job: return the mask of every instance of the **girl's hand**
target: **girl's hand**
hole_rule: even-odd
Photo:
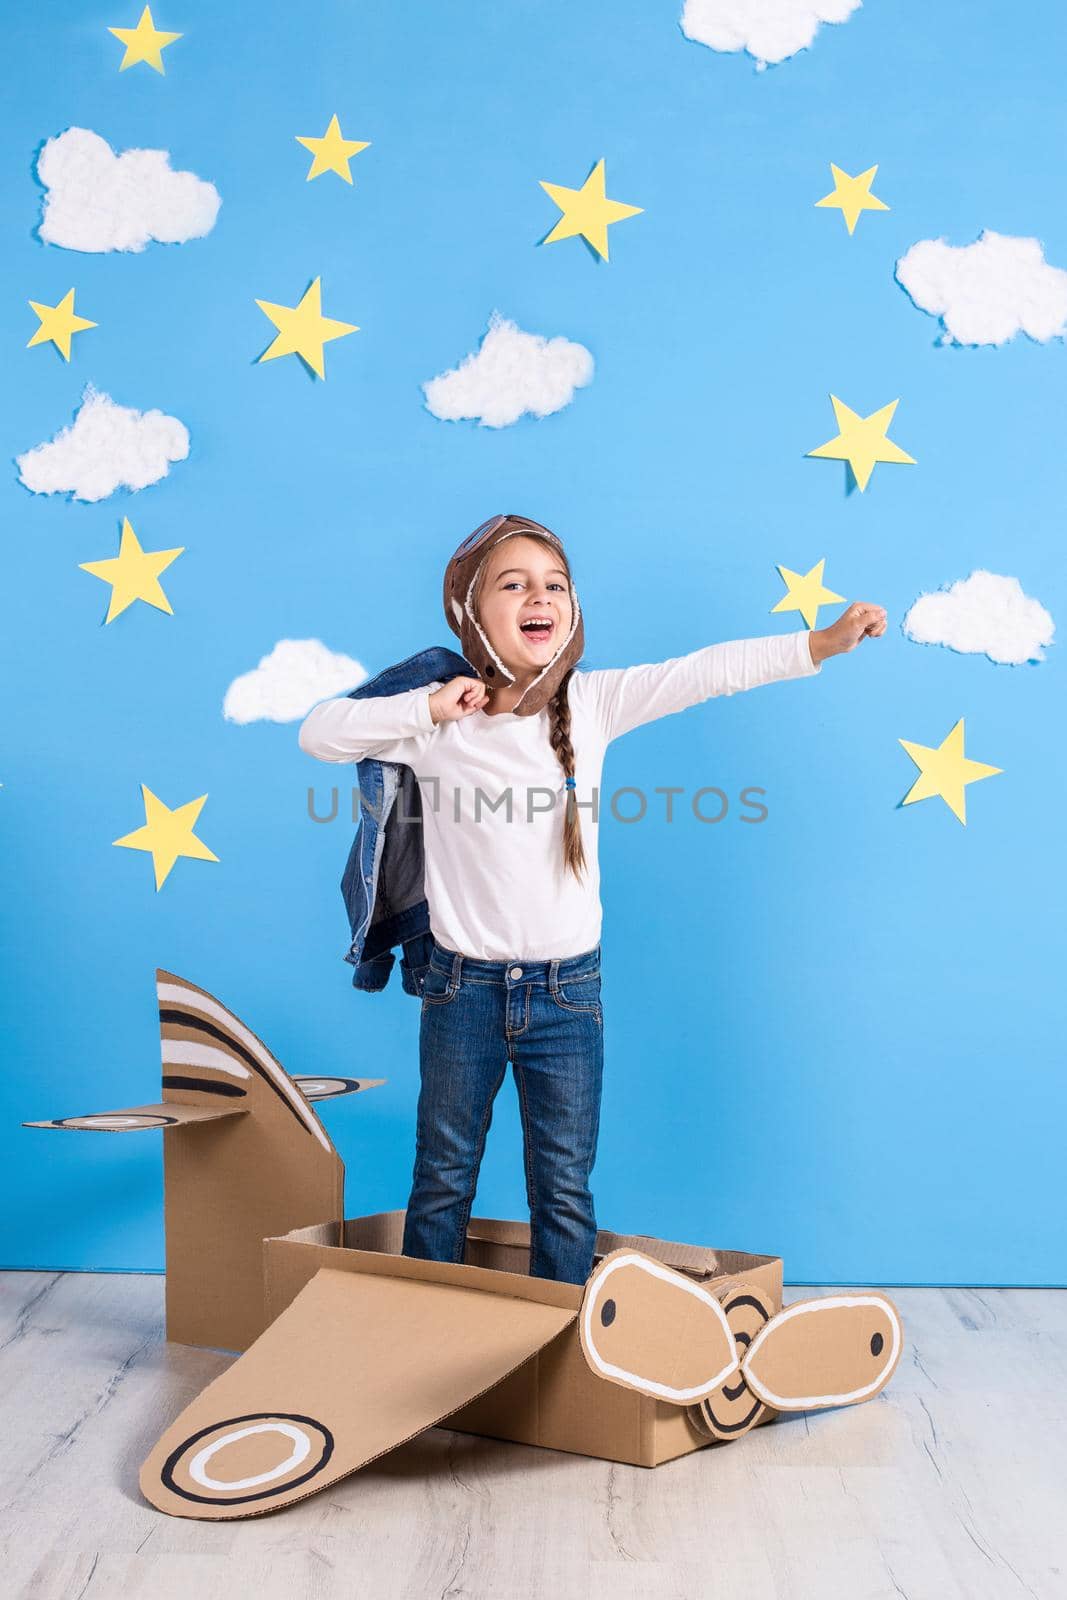
[[[817,665],[830,656],[851,651],[865,636],[878,637],[886,631],[886,612],[884,608],[873,603],[853,602],[833,624],[821,630],[812,630],[808,636],[812,661]]]
[[[488,691],[483,683],[477,678],[459,676],[452,679],[429,697],[432,718],[435,725],[445,721],[459,720],[479,710],[489,698]]]

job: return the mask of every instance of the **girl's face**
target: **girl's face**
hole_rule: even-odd
[[[558,554],[534,539],[515,534],[498,543],[490,555],[477,603],[477,611],[481,624],[499,657],[519,681],[533,677],[549,662],[571,629],[572,613],[569,581]]]

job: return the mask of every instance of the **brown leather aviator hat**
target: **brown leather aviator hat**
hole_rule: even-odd
[[[473,610],[473,595],[478,574],[494,547],[506,538],[531,533],[546,537],[563,553],[562,542],[545,526],[516,514],[501,514],[488,519],[462,542],[449,562],[444,577],[444,606],[447,623],[461,639],[463,655],[490,689],[517,680],[497,655]],[[554,695],[567,671],[578,663],[584,651],[584,628],[577,592],[569,582],[573,621],[569,632],[547,664],[530,683],[512,709],[515,715],[526,716],[538,713]]]

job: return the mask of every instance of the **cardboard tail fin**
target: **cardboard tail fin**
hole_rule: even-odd
[[[146,1500],[169,1515],[216,1520],[243,1518],[276,1510],[323,1489],[440,1421],[506,1377],[575,1321],[575,1309],[476,1289],[370,1272],[350,1273],[323,1268],[242,1357],[202,1392],[161,1437],[142,1467],[139,1483]]]
[[[162,1072],[162,1099],[159,1103],[25,1124],[34,1127],[113,1132],[160,1128],[164,1131],[164,1173],[167,1336],[174,1341],[238,1350],[246,1348],[266,1326],[262,1271],[263,1240],[303,1226],[343,1221],[344,1167],[311,1102],[376,1087],[385,1080],[319,1076],[291,1077],[259,1037],[211,993],[168,971],[156,969]]]
[[[315,1223],[343,1221],[344,1170],[341,1158],[306,1095],[258,1036],[212,994],[165,970],[156,971],[165,1100],[201,1101],[240,1090],[248,1115],[236,1123],[171,1131],[163,1141],[167,1251],[167,1337],[181,1342],[244,1350],[265,1328],[262,1265],[263,1238]]]

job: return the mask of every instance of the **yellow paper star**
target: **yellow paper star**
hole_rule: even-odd
[[[317,277],[295,309],[256,299],[256,303],[280,331],[268,350],[257,360],[264,361],[294,353],[299,355],[320,378],[325,378],[323,348],[325,343],[359,330],[358,326],[323,317],[321,310],[321,277]]]
[[[159,576],[185,548],[144,552],[128,519],[123,517],[119,557],[78,564],[80,568],[112,585],[112,591],[105,624],[110,622],[136,600],[141,600],[172,615],[173,610],[158,580]]]
[[[163,32],[155,28],[149,7],[146,4],[135,29],[108,27],[109,31],[126,46],[125,54],[120,65],[120,71],[143,61],[164,75],[161,53],[163,48],[183,36],[179,33]]]
[[[337,115],[334,113],[324,135],[320,138],[300,136],[293,136],[314,154],[314,159],[306,176],[307,182],[329,171],[335,172],[349,184],[353,183],[348,163],[351,157],[369,146],[369,141],[359,141],[347,140],[342,137]]]
[[[878,169],[876,165],[856,177],[852,177],[834,164],[830,163],[835,185],[834,190],[815,203],[816,207],[840,208],[844,216],[849,234],[853,234],[860,213],[866,209],[888,211],[889,207],[870,193],[870,186]]]
[[[195,835],[193,831],[207,794],[171,810],[142,783],[141,787],[146,819],[144,826],[114,841],[114,845],[148,852],[152,855],[157,893],[179,857],[216,861],[220,859]]]
[[[98,326],[95,322],[78,316],[73,309],[75,291],[72,287],[59,303],[55,306],[29,301],[30,306],[40,319],[39,326],[27,344],[27,348],[47,342],[53,342],[66,360],[70,361],[71,341],[73,333]]]
[[[906,804],[940,795],[962,824],[966,825],[964,786],[976,781],[1000,773],[1002,769],[966,758],[964,754],[964,719],[961,718],[937,748],[931,748],[901,739],[900,743],[921,771],[902,803]]]
[[[816,627],[819,605],[842,601],[843,597],[823,586],[823,573],[825,562],[824,557],[805,574],[801,575],[779,564],[777,569],[787,586],[787,593],[771,608],[773,612],[800,611],[809,630]]]
[[[563,213],[543,242],[547,243],[582,235],[604,260],[608,259],[607,229],[610,224],[640,213],[642,208],[607,199],[605,193],[605,160],[601,158],[581,188],[577,190],[539,180],[541,186]]]
[[[898,400],[892,402],[864,419],[831,394],[831,398],[839,431],[835,438],[806,454],[810,456],[847,461],[861,491],[865,490],[877,462],[916,464],[913,458],[886,437]]]

